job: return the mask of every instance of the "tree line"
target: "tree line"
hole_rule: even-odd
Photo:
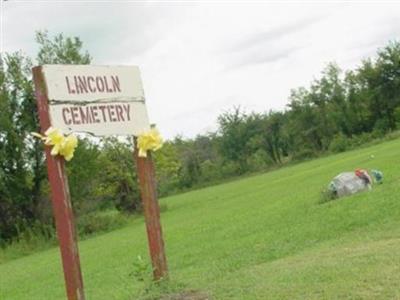
[[[320,76],[307,87],[300,87],[291,91],[286,109],[281,111],[247,112],[238,106],[218,116],[218,130],[189,139],[178,136],[165,142],[163,148],[154,154],[160,197],[201,186],[214,183],[249,172],[262,171],[295,161],[311,158],[329,152],[339,152],[362,144],[396,130],[400,125],[400,43],[392,40],[373,57],[363,60],[355,70],[342,71],[336,63],[329,63]],[[39,128],[31,72],[32,65],[51,64],[90,64],[92,59],[79,38],[65,37],[61,34],[51,38],[47,32],[38,32],[36,37],[39,47],[37,57],[31,59],[20,52],[3,54],[0,61],[0,242],[4,245],[16,238],[26,229],[35,226],[42,228],[53,228],[53,223],[42,141],[32,137],[29,132],[39,132]],[[114,208],[126,213],[140,212],[141,207],[134,160],[132,152],[133,146],[131,138],[124,140],[113,138],[98,140],[81,136],[74,158],[66,165],[74,211],[78,219],[94,212]]]

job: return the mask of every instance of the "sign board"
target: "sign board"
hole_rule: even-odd
[[[63,65],[45,65],[32,68],[41,132],[43,133],[51,126],[60,129],[63,133],[76,132],[86,132],[97,136],[124,135],[136,136],[150,129],[145,102],[145,98],[138,68],[133,66],[119,66]],[[51,155],[51,150],[49,146],[45,147],[48,174],[58,239],[60,246],[66,289],[68,300],[85,300],[78,247],[64,157]],[[146,157],[138,157],[137,143],[135,143],[135,155],[140,189],[143,203],[150,254],[152,262],[154,279],[159,280],[167,276],[168,272],[161,227],[159,206],[157,200],[154,164],[150,151]]]
[[[42,70],[45,80],[48,96],[50,120],[52,126],[61,129],[63,133],[76,132],[85,132],[98,136],[121,135],[138,135],[150,128],[145,102],[144,92],[139,70],[136,66],[111,66],[73,65],[43,65]]]

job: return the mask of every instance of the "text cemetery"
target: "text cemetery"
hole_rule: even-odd
[[[96,104],[92,105],[78,106],[64,106],[62,109],[62,114],[63,120],[66,125],[76,125],[98,123],[121,122],[131,121],[130,110],[130,104],[111,104],[107,103],[98,105]]]

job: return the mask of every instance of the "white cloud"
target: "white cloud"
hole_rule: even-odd
[[[79,35],[98,64],[136,64],[141,67],[150,116],[165,136],[171,137],[179,133],[190,136],[215,128],[217,116],[223,111],[237,105],[253,110],[284,109],[291,88],[307,84],[318,75],[327,62],[336,61],[342,68],[354,68],[363,58],[372,55],[390,39],[398,37],[400,33],[400,5],[396,4],[293,4],[212,4],[185,4],[179,3],[155,4],[114,2],[104,3],[14,3],[10,0],[5,5],[4,40],[6,51],[22,49],[32,56],[36,50],[33,37],[35,30],[47,28],[51,33],[63,32],[68,35]]]

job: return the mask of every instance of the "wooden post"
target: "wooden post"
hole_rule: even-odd
[[[48,174],[51,190],[51,195],[58,239],[60,246],[66,289],[68,300],[84,300],[83,282],[81,273],[76,234],[74,224],[68,184],[65,168],[65,161],[63,157],[57,156],[52,156],[50,147],[45,147]],[[35,92],[42,134],[51,126],[50,121],[47,91],[41,66],[33,68],[33,76],[35,87]]]
[[[143,206],[150,254],[152,263],[154,280],[158,281],[159,280],[167,277],[168,273],[166,257],[164,247],[164,243],[162,235],[162,230],[160,220],[160,211],[157,199],[156,185],[154,165],[150,151],[149,150],[146,157],[139,157],[138,154],[137,141],[135,137],[135,147],[134,154],[136,162],[137,170]]]

